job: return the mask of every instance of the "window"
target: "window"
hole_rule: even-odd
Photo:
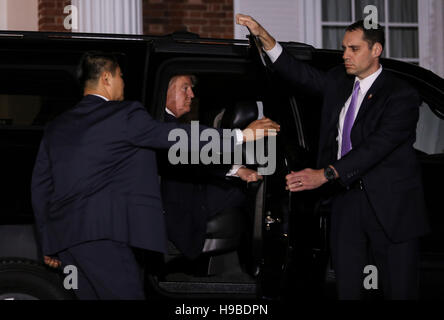
[[[48,66],[40,69],[36,66],[23,66],[22,68],[9,65],[9,68],[0,68],[3,77],[0,81],[0,130],[9,130],[11,127],[24,128],[31,126],[43,126],[59,114],[70,107],[74,106],[80,97],[80,90],[73,75],[64,70],[51,70]]]
[[[365,18],[364,13],[364,8],[368,5],[375,5],[378,9],[378,13],[379,23],[385,28],[386,42],[384,57],[393,58],[407,62],[419,64],[418,18],[418,0],[322,0],[322,32],[323,48],[332,49],[340,49],[345,28],[353,22]]]
[[[11,221],[22,221],[29,222],[32,217],[30,186],[33,167],[43,131],[44,126],[56,116],[76,103],[81,96],[74,76],[68,71],[59,69],[55,66],[40,67],[35,63],[26,65],[27,60],[17,59],[16,65],[11,61],[20,54],[6,54],[1,58],[8,63],[0,67],[0,72],[2,76],[0,80],[0,154],[0,173],[2,178],[0,184],[0,212],[3,219],[11,219]]]

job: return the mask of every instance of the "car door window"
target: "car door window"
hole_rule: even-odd
[[[415,146],[421,167],[427,211],[432,231],[429,235],[422,240],[422,252],[428,261],[432,257],[440,257],[444,256],[444,218],[442,214],[442,188],[439,187],[444,179],[444,120],[439,118],[429,107],[425,102],[421,108],[420,118],[417,130],[417,139]]]
[[[68,108],[73,106],[79,97],[79,91],[73,76],[67,71],[39,68],[35,66],[27,68],[25,62],[17,66],[10,64],[0,69],[2,76],[0,80],[0,154],[0,165],[2,178],[0,184],[0,212],[5,220],[8,216],[14,219],[32,219],[30,188],[32,170],[44,127],[49,121]]]

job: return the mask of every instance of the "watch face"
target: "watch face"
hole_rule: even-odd
[[[335,175],[335,174],[332,168],[328,167],[329,168],[326,168],[324,173],[326,178],[326,179],[330,181],[334,179]]]

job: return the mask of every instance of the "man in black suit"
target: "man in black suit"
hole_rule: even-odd
[[[430,230],[426,219],[420,170],[413,147],[416,137],[416,128],[421,100],[416,90],[381,67],[380,59],[385,43],[383,28],[366,29],[363,21],[355,23],[347,28],[342,42],[344,66],[339,66],[324,72],[299,61],[281,47],[269,33],[250,16],[237,15],[237,23],[248,27],[254,35],[258,36],[276,71],[294,85],[313,94],[322,95],[323,103],[317,165],[319,170],[306,169],[299,172],[293,172],[287,176],[287,189],[293,192],[316,189],[327,183],[341,185],[333,197],[331,209],[331,242],[332,260],[336,275],[339,299],[360,299],[362,292],[365,266],[369,264],[369,255],[374,259],[385,297],[389,299],[418,299],[419,256],[418,239]]]
[[[156,160],[154,149],[167,149],[176,142],[167,140],[171,129],[182,128],[190,136],[191,126],[174,123],[162,123],[152,119],[140,102],[123,101],[124,85],[119,64],[115,56],[103,53],[91,52],[84,55],[80,65],[80,79],[84,86],[84,98],[73,108],[62,114],[47,126],[43,136],[32,176],[32,201],[36,223],[46,263],[51,266],[74,265],[78,270],[78,288],[75,292],[79,299],[144,299],[144,293],[138,267],[131,247],[166,253],[166,232],[158,180]],[[276,124],[269,119],[254,124],[253,128],[278,129]],[[243,140],[252,139],[255,135],[243,135]]]
[[[263,178],[255,171],[239,165],[173,165],[167,161],[167,156],[164,151],[161,155],[159,165],[162,177],[161,182],[161,191],[165,214],[168,237],[181,252],[189,259],[197,258],[202,252],[206,233],[207,221],[213,216],[228,208],[236,208],[243,209],[246,198],[241,188],[226,180],[226,176],[237,177],[247,182],[253,182]],[[179,123],[179,118],[191,112],[191,104],[194,97],[193,87],[194,75],[176,75],[170,79],[166,99],[165,122]]]

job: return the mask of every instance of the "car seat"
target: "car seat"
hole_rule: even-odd
[[[209,257],[208,268],[208,275],[220,273],[227,270],[228,267],[236,263],[235,258],[237,249],[240,245],[242,237],[247,226],[245,224],[245,213],[237,208],[229,208],[212,217],[207,223],[206,236],[202,253]],[[233,108],[227,108],[223,113],[220,123],[220,127],[226,129],[231,129],[238,128],[243,130],[252,122],[258,119],[258,109],[257,104],[253,101],[238,101]]]

